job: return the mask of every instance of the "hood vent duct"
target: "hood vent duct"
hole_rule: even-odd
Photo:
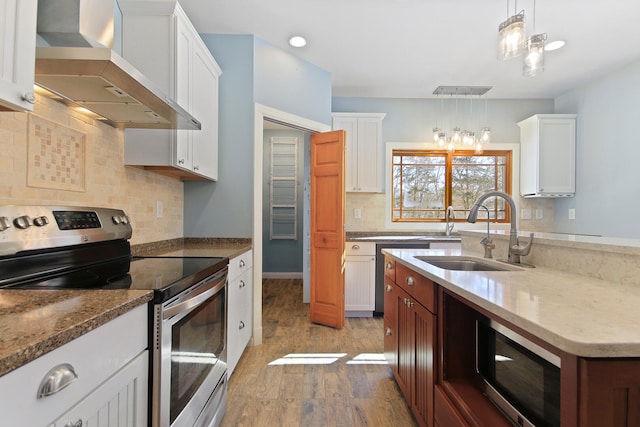
[[[116,0],[38,0],[38,45],[36,52],[35,82],[67,104],[80,106],[102,117],[106,123],[119,128],[186,129],[201,129],[200,122],[161,91],[152,82],[114,50],[119,44],[120,33],[117,29],[121,20],[120,12]]]

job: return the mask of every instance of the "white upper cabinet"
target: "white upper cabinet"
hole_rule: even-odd
[[[37,0],[0,0],[0,14],[2,21],[0,28],[0,111],[33,111],[33,106],[35,99],[33,91],[34,79],[37,9]]]
[[[575,161],[576,139],[576,114],[537,114],[518,123],[521,131],[520,168],[520,194],[524,197],[570,197],[575,195]]]
[[[125,6],[123,10],[123,56],[168,94],[181,106],[201,122],[202,130],[160,130],[126,129],[125,134],[125,164],[139,166],[184,180],[195,179],[218,180],[218,82],[221,69],[178,3],[170,15],[163,14],[167,9],[159,6],[157,15],[152,14],[153,8],[140,11],[136,9],[134,14],[128,14],[130,1],[121,1]]]
[[[346,192],[369,192],[378,193],[383,192],[383,178],[382,121],[386,114],[382,113],[332,113],[332,129],[337,130],[346,130]]]

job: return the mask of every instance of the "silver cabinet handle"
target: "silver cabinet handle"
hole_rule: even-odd
[[[412,286],[415,284],[414,278],[412,276],[408,276],[405,281],[407,285]]]
[[[242,280],[240,280],[239,287],[240,288],[244,288],[246,285],[244,281]]]
[[[390,336],[392,335],[392,331],[391,328],[386,328],[385,332],[386,336]]]
[[[38,399],[55,394],[68,386],[75,381],[78,377],[72,365],[67,363],[63,363],[52,368],[45,376],[42,380],[39,386],[37,396]]]
[[[361,247],[357,244],[353,244],[355,245],[352,245],[352,249],[355,250],[359,250],[360,248]]]
[[[386,265],[386,269],[391,270],[392,268],[392,263],[387,263]]]
[[[241,268],[245,266],[246,265],[244,261],[244,260],[241,259],[239,263],[239,267],[241,267]]]
[[[392,292],[392,286],[388,284],[386,286],[386,292],[388,293]]]
[[[196,165],[193,167],[194,171],[198,171],[199,169],[199,167],[200,166]]]
[[[242,321],[240,321],[239,327],[239,331],[240,330],[244,329],[245,325],[246,324]]]
[[[185,162],[185,160],[183,159],[179,159],[178,162],[178,164],[184,164]]]
[[[81,427],[83,426],[83,422],[82,419],[78,419],[77,421],[70,421],[65,424],[64,427]]]

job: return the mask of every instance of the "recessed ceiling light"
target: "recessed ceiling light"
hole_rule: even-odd
[[[289,39],[289,44],[293,47],[301,47],[305,46],[307,42],[305,38],[301,36],[294,36]]]
[[[556,40],[551,42],[547,43],[544,49],[546,51],[553,51],[561,48],[565,45],[565,41],[561,40]]]

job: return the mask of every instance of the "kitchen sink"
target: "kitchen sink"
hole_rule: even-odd
[[[479,258],[460,256],[415,256],[415,258],[439,268],[447,270],[466,271],[519,271],[522,269],[505,264],[501,264],[485,261]]]

